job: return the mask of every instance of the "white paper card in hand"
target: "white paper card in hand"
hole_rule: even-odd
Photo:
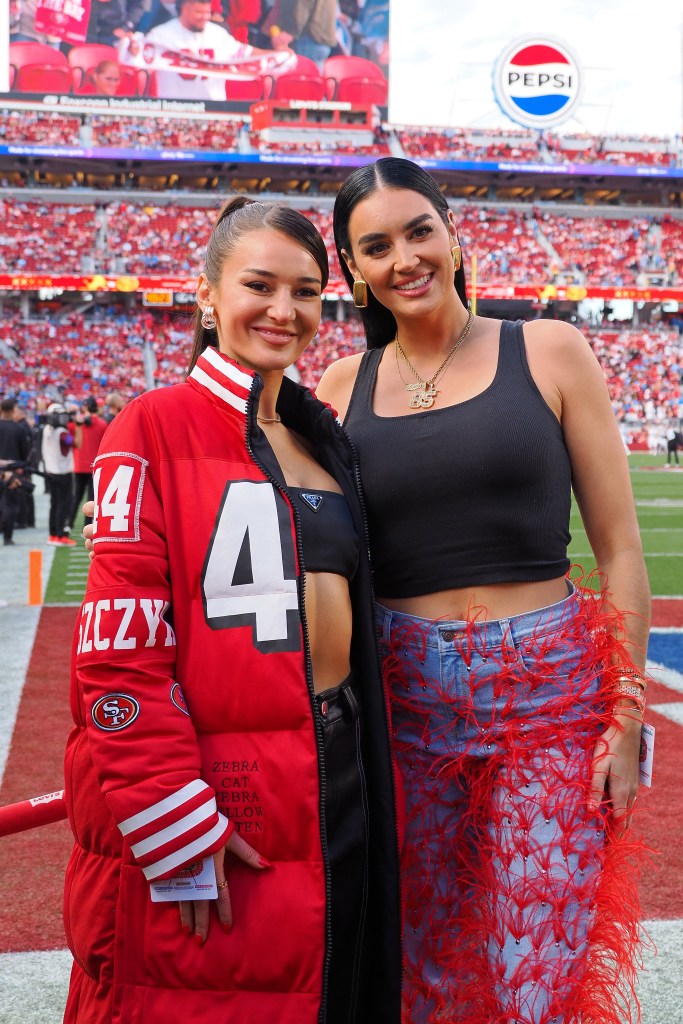
[[[652,783],[653,757],[654,751],[655,729],[653,726],[647,723],[643,723],[641,734],[640,765],[639,770],[639,780],[641,784],[647,787],[651,787]]]
[[[151,898],[153,902],[217,899],[217,890],[215,868],[213,857],[209,856],[200,861],[194,862],[175,876],[169,879],[160,880],[151,883]]]

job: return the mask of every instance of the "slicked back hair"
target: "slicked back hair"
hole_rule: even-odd
[[[210,284],[218,288],[225,261],[236,248],[241,237],[248,232],[265,229],[276,231],[288,238],[310,254],[320,270],[323,290],[326,286],[329,278],[329,266],[326,246],[318,230],[303,214],[281,203],[265,203],[242,196],[234,196],[221,207],[207,245],[205,263],[205,274]],[[216,330],[208,330],[201,324],[201,309],[195,311],[194,337],[189,369],[192,370],[202,352],[209,346],[217,347],[218,341]]]

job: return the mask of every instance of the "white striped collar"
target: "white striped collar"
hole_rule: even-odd
[[[201,388],[210,391],[213,395],[241,413],[246,414],[247,400],[255,378],[254,372],[244,368],[212,347],[207,347],[197,361],[189,376]]]

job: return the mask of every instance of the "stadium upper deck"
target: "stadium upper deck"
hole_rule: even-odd
[[[427,161],[452,197],[534,200],[566,200],[592,203],[613,202],[667,206],[680,203],[683,158],[679,139],[618,137],[564,136],[553,133],[483,131],[471,129],[431,130],[375,124],[371,132],[318,132],[290,126],[286,139],[276,139],[271,130],[251,131],[247,104],[242,114],[203,113],[166,116],[149,112],[78,110],[62,113],[36,102],[15,100],[0,116],[0,173],[15,186],[44,182],[67,186],[90,184],[103,187],[118,185],[187,189],[242,186],[289,192],[314,190],[334,193],[350,168],[361,161],[389,153]]]

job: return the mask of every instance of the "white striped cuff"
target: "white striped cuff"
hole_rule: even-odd
[[[143,868],[145,878],[150,881],[175,869],[204,853],[221,837],[229,823],[227,819],[218,811],[219,821],[210,832],[172,854],[153,864]]]
[[[205,803],[174,823],[131,846],[132,854],[139,860],[149,853],[180,837],[202,822],[215,816],[216,812],[216,803],[215,798],[209,800]]]
[[[196,779],[181,789],[153,805],[124,820],[119,826],[121,833],[126,836],[140,828],[177,809],[204,790],[211,789],[202,779]]]

